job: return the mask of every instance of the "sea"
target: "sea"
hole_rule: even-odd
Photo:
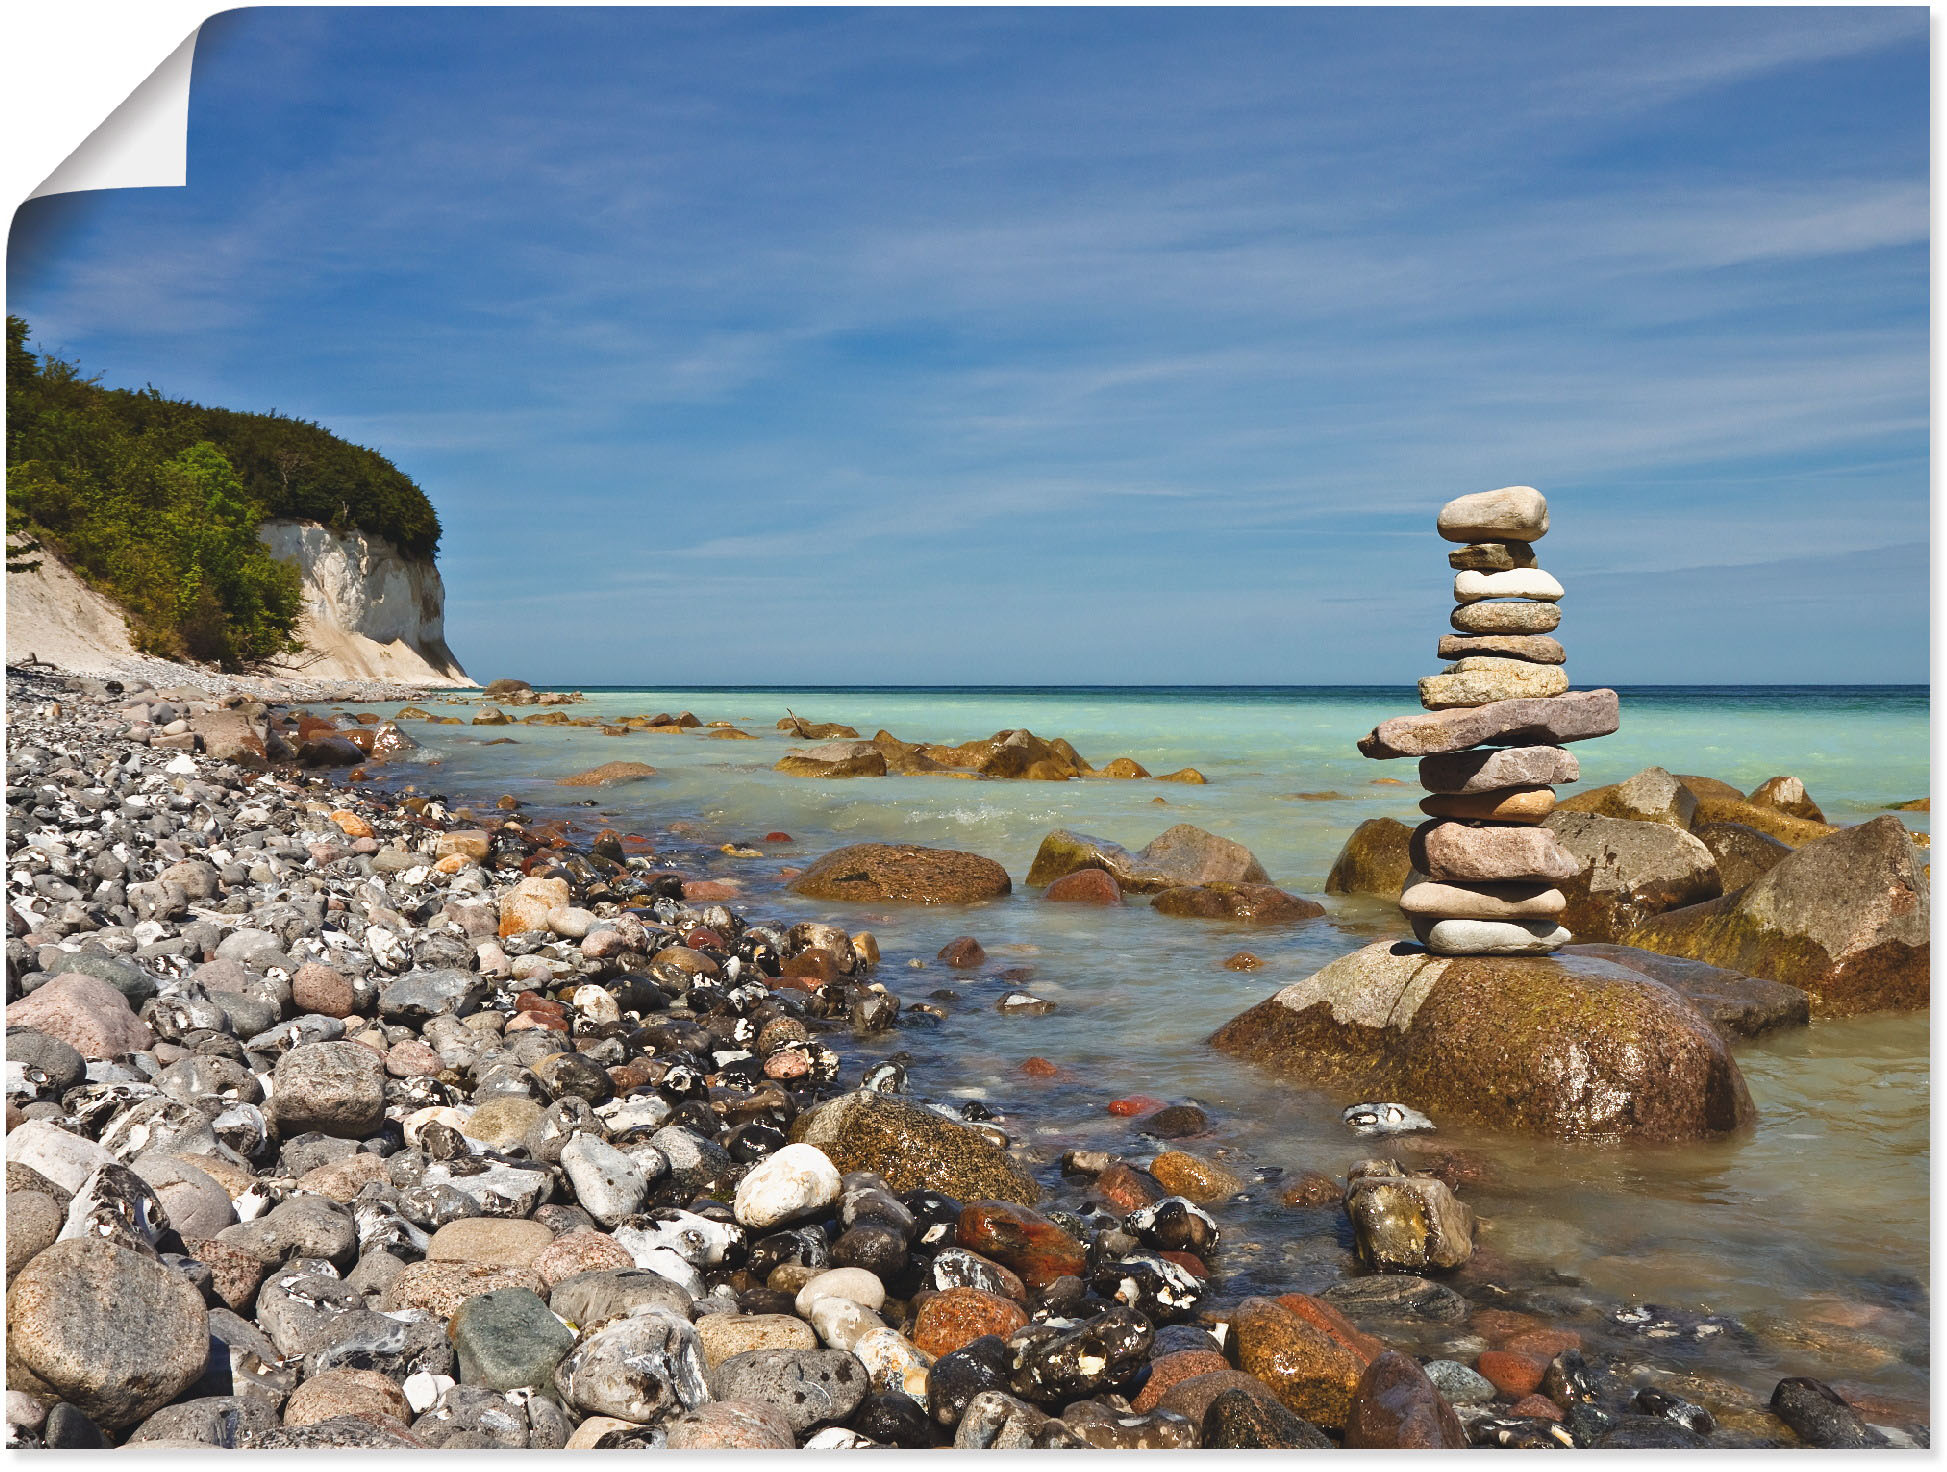
[[[1380,720],[1419,709],[1410,687],[1071,687],[1067,688],[589,688],[571,715],[687,712],[749,732],[755,741],[709,739],[704,731],[610,737],[590,728],[406,725],[423,748],[386,778],[462,806],[513,795],[529,815],[646,836],[692,876],[734,879],[752,917],[833,919],[833,906],[792,896],[782,873],[846,842],[903,842],[970,850],[1002,863],[1016,882],[1010,897],[972,908],[859,907],[845,922],[878,935],[884,984],[910,1002],[946,991],[947,1020],[847,1046],[851,1058],[901,1057],[915,1094],[988,1109],[1054,1180],[1066,1149],[1154,1150],[1107,1102],[1133,1094],[1203,1105],[1215,1126],[1194,1148],[1217,1155],[1252,1183],[1247,1200],[1226,1208],[1225,1292],[1319,1290],[1347,1273],[1349,1240],[1337,1213],[1280,1207],[1277,1182],[1307,1168],[1338,1175],[1384,1146],[1352,1137],[1339,1116],[1354,1099],[1294,1087],[1204,1041],[1230,1017],[1359,945],[1406,934],[1395,909],[1372,899],[1325,899],[1327,917],[1291,929],[1261,930],[1155,916],[1140,900],[1118,909],[1043,904],[1022,882],[1043,835],[1067,827],[1137,848],[1174,823],[1191,823],[1247,845],[1281,887],[1316,898],[1347,834],[1369,817],[1418,821],[1413,763],[1364,760],[1353,743]],[[1808,1373],[1863,1394],[1924,1402],[1929,1379],[1929,1018],[1890,1014],[1816,1023],[1741,1044],[1735,1052],[1758,1109],[1756,1129],[1735,1138],[1682,1146],[1561,1145],[1441,1124],[1437,1140],[1479,1161],[1481,1176],[1462,1191],[1481,1219],[1469,1294],[1574,1322],[1590,1347],[1767,1395],[1780,1376]],[[1832,823],[1851,825],[1930,792],[1928,687],[1623,687],[1621,731],[1577,746],[1585,786],[1621,780],[1650,765],[1752,788],[1773,775],[1798,775]],[[771,771],[779,756],[805,745],[775,728],[786,713],[918,741],[958,743],[1017,726],[1068,740],[1095,766],[1129,756],[1156,775],[1194,766],[1207,785],[1137,780],[971,781],[929,777],[815,781]],[[556,779],[616,758],[651,763],[656,777],[591,793]],[[935,953],[962,933],[978,937],[992,963],[978,975],[945,970]],[[1018,986],[1057,1005],[1045,1016],[1001,1016],[994,1003]],[[1019,1065],[1033,1055],[1059,1067],[1054,1079],[1025,1077]],[[1222,961],[1242,948],[1262,959],[1261,970],[1226,970]],[[1422,1352],[1439,1352],[1451,1328],[1433,1327]],[[1928,813],[1899,812],[1900,820],[1924,835]]]

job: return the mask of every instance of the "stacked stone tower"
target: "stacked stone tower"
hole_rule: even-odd
[[[1534,545],[1549,529],[1547,501],[1532,487],[1516,486],[1460,497],[1441,508],[1437,525],[1441,537],[1463,545],[1448,556],[1455,574],[1452,629],[1438,641],[1438,657],[1452,661],[1442,673],[1418,681],[1426,714],[1386,720],[1358,744],[1370,758],[1418,757],[1420,784],[1431,794],[1419,804],[1428,817],[1411,839],[1413,870],[1399,902],[1421,943],[1438,955],[1549,954],[1573,938],[1559,922],[1567,900],[1555,884],[1577,875],[1580,865],[1542,824],[1555,806],[1554,785],[1577,781],[1580,765],[1564,744],[1612,733],[1619,725],[1618,697],[1612,689],[1570,692],[1563,647],[1555,637],[1564,590],[1536,561]]]

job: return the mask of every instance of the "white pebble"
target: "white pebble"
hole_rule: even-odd
[[[843,1191],[840,1173],[823,1150],[804,1144],[790,1144],[762,1161],[739,1182],[732,1207],[738,1223],[748,1228],[762,1229],[792,1221],[835,1204]]]

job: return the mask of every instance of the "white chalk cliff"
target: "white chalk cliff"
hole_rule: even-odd
[[[303,580],[305,611],[298,631],[308,650],[283,662],[282,668],[314,678],[388,680],[429,685],[466,686],[472,683],[445,643],[443,627],[443,584],[433,560],[408,559],[385,539],[361,531],[336,532],[320,524],[280,519],[265,522],[258,533],[278,559],[296,563]]]

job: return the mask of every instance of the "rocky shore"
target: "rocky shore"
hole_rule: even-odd
[[[1482,1264],[1464,1158],[1416,1147],[1414,1112],[1380,1102],[1351,1112],[1345,1174],[1254,1172],[1203,1145],[1212,1123],[1193,1102],[1118,1099],[1146,1149],[1047,1156],[1026,1144],[1035,1121],[915,1097],[885,1038],[922,1052],[939,1010],[892,987],[902,961],[954,965],[980,948],[905,959],[841,923],[771,923],[718,902],[673,859],[599,840],[585,849],[487,795],[380,794],[295,762],[303,746],[346,740],[236,697],[334,698],[225,684],[166,713],[134,690],[9,671],[8,1440],[11,1446],[306,1447],[1834,1447],[1925,1444],[1924,1418],[1788,1375],[1765,1404],[1721,1380],[1608,1349],[1546,1294],[1513,1290]],[[1319,907],[1275,888],[1245,849],[1174,828],[1137,853],[1071,833],[1051,834],[1030,878],[1052,901],[1153,893],[1185,914],[1300,922]],[[828,855],[798,880],[800,896],[959,903],[1006,891],[1007,873],[975,855],[865,845]],[[1316,1294],[1276,1291],[1231,1206],[1267,1196],[1348,1244],[1362,1269]],[[218,716],[253,728],[227,747],[177,739]]]

